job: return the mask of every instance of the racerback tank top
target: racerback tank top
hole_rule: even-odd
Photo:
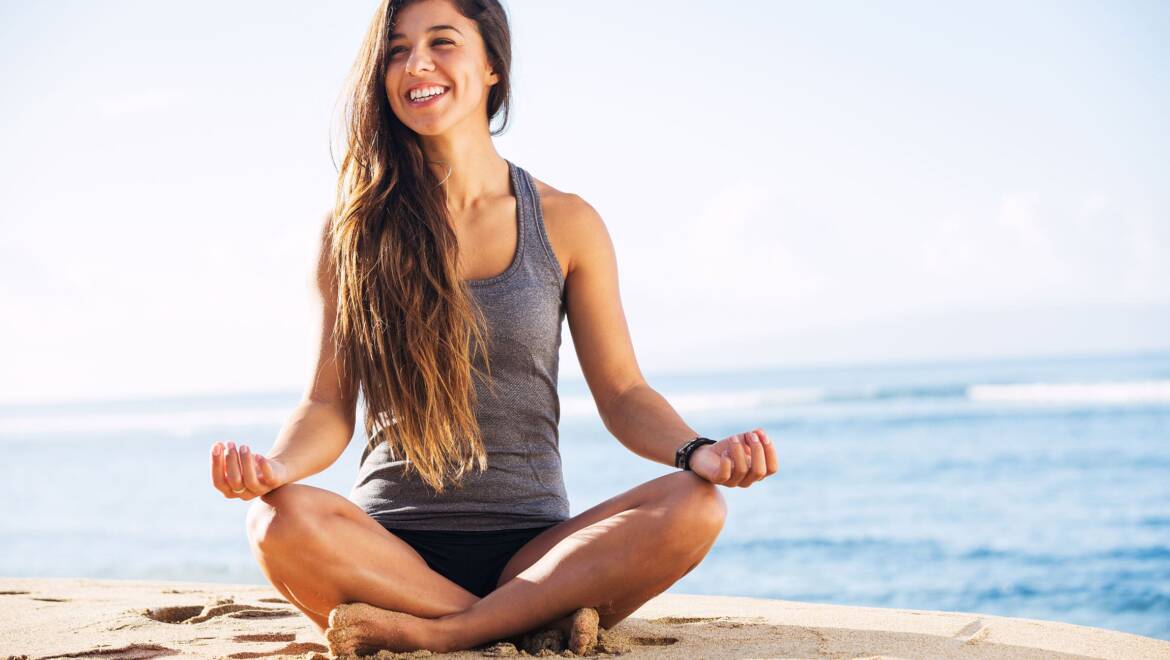
[[[558,360],[564,309],[564,278],[545,228],[539,195],[527,171],[507,160],[517,208],[517,248],[507,269],[494,277],[466,281],[490,328],[488,348],[496,394],[476,374],[477,416],[487,453],[488,468],[482,473],[472,471],[459,488],[448,484],[444,493],[437,494],[413,472],[405,476],[405,459],[396,458],[385,441],[363,454],[349,498],[384,527],[405,529],[486,531],[551,525],[570,518],[559,450]],[[476,356],[477,368],[484,368],[482,356]]]

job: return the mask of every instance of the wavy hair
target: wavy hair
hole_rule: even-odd
[[[474,378],[484,376],[475,359],[482,356],[489,385],[491,368],[484,348],[491,332],[458,271],[458,243],[450,221],[440,180],[427,164],[417,134],[400,121],[389,104],[385,82],[389,41],[398,11],[418,0],[384,0],[375,12],[346,84],[344,95],[345,152],[338,171],[337,188],[329,234],[329,254],[336,283],[337,301],[333,340],[341,378],[365,399],[364,427],[368,452],[384,440],[428,485],[442,493],[448,480],[458,486],[470,471],[487,469],[486,451],[475,413],[477,395]],[[506,129],[511,98],[510,82],[511,40],[506,12],[497,0],[450,0],[462,15],[475,22],[499,81],[488,90],[487,114],[489,123],[502,112],[504,120],[491,136]]]

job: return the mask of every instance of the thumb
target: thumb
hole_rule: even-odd
[[[730,455],[730,450],[724,449],[719,455],[720,461],[719,466],[719,470],[717,478],[719,483],[726,483],[730,478],[735,466],[734,460]]]
[[[262,455],[257,455],[260,471],[260,475],[263,479],[264,483],[272,488],[282,485],[287,477],[287,471],[285,467],[279,460],[266,458]]]

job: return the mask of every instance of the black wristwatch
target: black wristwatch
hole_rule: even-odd
[[[691,455],[698,447],[709,444],[715,444],[716,440],[700,436],[689,441],[680,447],[676,452],[675,463],[675,467],[685,470],[690,471],[691,469],[689,464]]]

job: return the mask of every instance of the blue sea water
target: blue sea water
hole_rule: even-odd
[[[672,593],[740,595],[823,603],[989,613],[1090,625],[1170,640],[1170,353],[765,370],[648,377],[695,429],[715,439],[761,425],[778,446],[780,473],[747,489],[723,488],[731,510],[722,534],[701,565],[668,590]],[[0,575],[155,579],[266,583],[249,550],[244,531],[245,502],[224,499],[209,483],[209,448],[216,440],[233,440],[263,451],[270,447],[298,392],[0,407]],[[573,514],[672,469],[633,455],[604,429],[582,381],[562,380],[561,448]],[[359,438],[333,466],[304,482],[347,494],[361,455]]]

